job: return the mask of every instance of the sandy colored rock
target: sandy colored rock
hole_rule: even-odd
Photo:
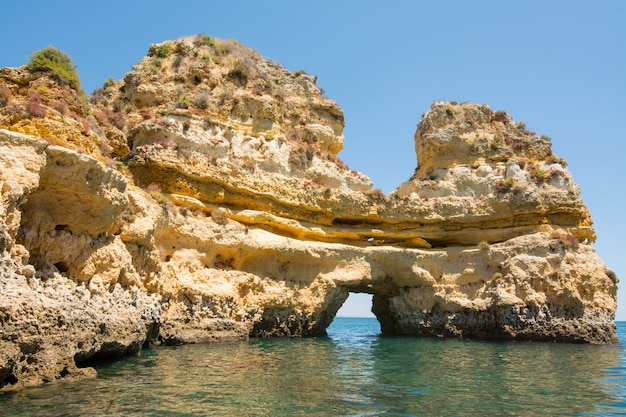
[[[5,129],[0,129],[0,273],[0,386],[10,390],[65,378],[95,375],[90,365],[101,358],[135,354],[146,344],[202,343],[255,337],[296,337],[322,335],[351,291],[374,294],[373,310],[385,334],[594,343],[615,342],[616,277],[597,256],[591,244],[595,239],[591,218],[565,162],[552,154],[549,137],[535,135],[507,114],[484,105],[436,102],[423,117],[414,139],[419,162],[414,176],[387,196],[371,189],[371,179],[346,167],[336,156],[343,146],[343,113],[336,103],[323,96],[313,77],[302,72],[292,73],[235,42],[200,36],[151,45],[148,54],[122,79],[93,93],[93,126],[94,152],[85,152],[72,144],[24,134],[10,120],[29,120],[16,97],[14,107],[1,109]],[[2,69],[0,80],[7,87],[18,81],[26,86],[39,79],[21,69]],[[37,117],[40,126],[56,117]],[[69,127],[77,120],[60,118]]]

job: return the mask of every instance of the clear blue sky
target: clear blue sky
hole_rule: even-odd
[[[416,164],[412,137],[421,116],[435,99],[486,103],[496,110],[505,110],[517,120],[524,120],[531,131],[552,136],[554,153],[566,159],[592,215],[599,240],[594,244],[601,258],[625,281],[619,292],[618,320],[626,320],[626,220],[626,0],[428,1],[321,1],[164,1],[154,0],[64,1],[0,0],[0,67],[24,65],[32,52],[50,44],[66,52],[77,66],[85,90],[89,93],[109,77],[119,79],[148,52],[148,44],[200,33],[222,38],[235,38],[291,70],[302,69],[318,77],[318,84],[343,108],[346,118],[345,147],[339,156],[352,168],[367,173],[384,192],[389,192],[412,175]],[[352,315],[369,311],[370,305],[362,302],[349,305],[341,313]]]

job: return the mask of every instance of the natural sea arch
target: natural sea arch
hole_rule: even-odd
[[[389,309],[389,299],[398,294],[398,288],[393,285],[387,285],[383,284],[373,285],[364,285],[345,287],[339,287],[337,292],[335,293],[334,302],[330,302],[327,308],[320,314],[316,328],[309,336],[326,335],[326,330],[338,314],[344,304],[352,294],[358,294],[365,300],[369,297],[369,310],[378,321],[382,333],[391,334],[395,333],[395,327],[393,321],[392,315]],[[373,317],[369,315],[366,317]]]

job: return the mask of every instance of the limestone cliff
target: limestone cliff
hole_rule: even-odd
[[[238,43],[199,36],[151,45],[148,54],[120,81],[110,80],[93,94],[84,113],[61,111],[76,104],[76,93],[47,75],[21,68],[0,70],[0,187],[3,193],[0,214],[0,384],[6,390],[95,372],[86,365],[101,358],[137,353],[145,343],[190,343],[258,337],[322,335],[351,291],[374,294],[373,309],[384,333],[395,334],[599,343],[615,341],[616,277],[589,246],[595,239],[591,219],[564,161],[552,154],[550,138],[535,135],[508,115],[484,105],[435,102],[421,120],[414,138],[419,163],[414,176],[388,196],[373,190],[369,178],[346,167],[336,156],[343,146],[343,113],[336,103],[324,97],[314,78],[302,72],[292,73]]]

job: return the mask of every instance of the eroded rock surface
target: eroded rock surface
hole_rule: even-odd
[[[343,145],[343,113],[336,103],[324,97],[314,78],[302,72],[292,73],[235,42],[200,36],[150,46],[149,54],[123,78],[93,93],[90,114],[63,113],[53,94],[74,95],[44,74],[31,74],[22,68],[0,70],[3,105],[0,115],[0,253],[0,385],[9,390],[64,378],[93,375],[92,360],[137,353],[145,343],[192,343],[260,337],[322,335],[351,291],[374,294],[373,309],[384,333],[395,334],[600,343],[615,341],[616,276],[603,263],[590,245],[595,239],[591,219],[564,161],[552,154],[549,137],[535,135],[505,113],[484,105],[436,102],[423,117],[414,136],[418,165],[414,176],[388,196],[374,190],[368,177],[349,169],[336,157]],[[30,88],[42,92],[37,103],[48,110],[29,114]]]

